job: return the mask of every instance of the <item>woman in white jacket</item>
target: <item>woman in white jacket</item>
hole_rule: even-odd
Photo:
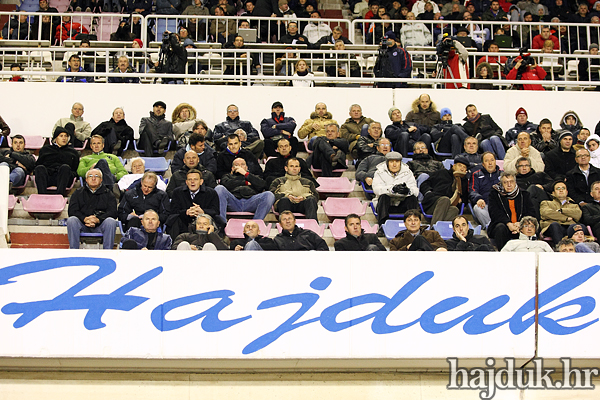
[[[294,72],[293,78],[303,78],[301,79],[296,79],[292,80],[292,86],[297,87],[314,87],[314,82],[312,78],[314,78],[314,74],[309,71],[308,66],[305,60],[301,59],[296,63],[295,74]]]

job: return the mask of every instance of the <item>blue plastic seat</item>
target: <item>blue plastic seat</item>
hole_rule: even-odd
[[[404,217],[404,214],[390,214],[389,217],[391,219],[396,219],[396,220],[405,218]],[[378,217],[378,215],[376,211],[376,208],[373,202],[370,202],[369,205],[370,206],[375,217]]]
[[[451,221],[438,221],[432,228],[437,231],[444,240],[451,239],[454,231],[453,230]],[[481,234],[481,226],[479,225],[474,228],[469,220],[468,223],[469,228],[474,230],[474,234]]]
[[[165,173],[168,169],[170,164],[170,160],[168,161],[163,157],[142,157],[145,163],[145,168],[147,171],[151,171],[156,173],[161,174]]]
[[[381,227],[385,235],[388,240],[392,240],[400,231],[406,229],[404,222],[405,221],[399,220],[388,219]]]
[[[444,166],[447,170],[450,170],[453,164],[454,164],[454,160],[452,159],[446,159],[442,161],[442,162]]]
[[[420,208],[423,215],[428,218],[432,218],[432,214],[427,214],[424,209],[422,203],[419,203]],[[460,208],[459,206],[459,211],[460,211],[459,215],[462,215],[464,210],[464,203],[461,203]]]

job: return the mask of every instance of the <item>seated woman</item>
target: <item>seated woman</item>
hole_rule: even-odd
[[[494,77],[492,68],[490,64],[485,61],[477,66],[475,79],[481,79],[492,80]],[[495,90],[499,88],[493,85],[490,81],[490,83],[472,83],[470,86],[471,89],[482,90]]]
[[[91,136],[95,135],[99,135],[103,137],[105,141],[105,149],[107,153],[111,153],[116,152],[117,156],[121,156],[128,141],[133,141],[134,137],[134,131],[126,122],[123,108],[118,107],[113,111],[112,118],[108,121],[102,122],[93,130]]]
[[[172,246],[172,249],[181,250],[201,250],[205,251],[228,250],[228,246],[224,243],[215,231],[215,226],[212,217],[206,214],[201,214],[196,217],[195,228],[194,230],[187,233],[179,234]]]

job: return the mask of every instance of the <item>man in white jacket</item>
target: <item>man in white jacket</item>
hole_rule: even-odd
[[[385,155],[385,163],[381,163],[378,167],[373,179],[373,188],[374,192],[377,197],[374,201],[378,217],[378,222],[381,226],[389,217],[390,213],[402,213],[411,209],[418,209],[418,203],[417,198],[419,191],[413,174],[407,165],[402,162],[402,155],[397,152],[391,152]]]
[[[516,145],[510,148],[507,152],[504,159],[504,171],[516,174],[517,173],[516,162],[520,157],[528,158],[531,162],[531,168],[538,172],[544,172],[545,166],[540,153],[531,145],[532,141],[529,133],[525,132],[520,132],[517,137]]]

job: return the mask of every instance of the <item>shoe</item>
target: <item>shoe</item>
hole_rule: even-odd
[[[158,152],[159,156],[162,156],[169,142],[169,139],[167,138],[163,138],[160,142],[158,146]]]
[[[119,139],[115,144],[113,148],[113,151],[118,152],[121,148],[122,143],[121,142]]]
[[[377,232],[377,236],[380,237],[385,237],[385,234],[381,226],[380,226]]]
[[[341,150],[338,150],[332,159],[332,167],[334,167],[340,162],[344,159],[345,155]]]

